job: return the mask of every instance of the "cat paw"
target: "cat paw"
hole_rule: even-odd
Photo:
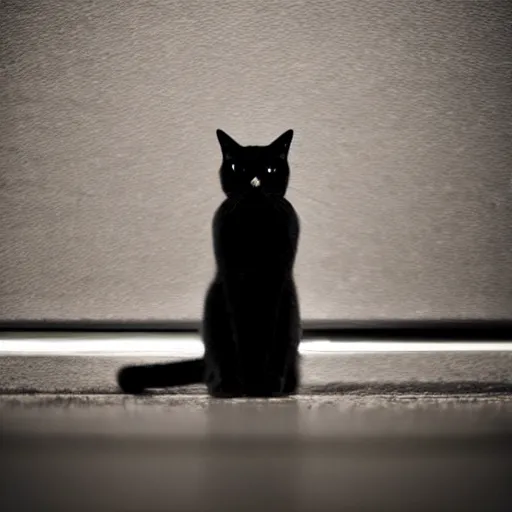
[[[209,385],[209,393],[212,397],[217,398],[232,398],[241,397],[244,395],[243,391],[243,387],[240,381],[236,380],[223,380],[219,382]]]
[[[282,384],[279,380],[270,381],[266,381],[252,384],[244,388],[244,392],[245,396],[253,398],[277,398],[281,397],[286,396]]]
[[[285,388],[285,380],[284,376],[278,375],[269,375],[265,380],[265,388],[273,395],[279,395],[283,393]]]

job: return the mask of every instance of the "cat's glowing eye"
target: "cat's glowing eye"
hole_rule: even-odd
[[[268,174],[269,173],[275,172],[275,169],[270,168],[266,169],[268,170]]]
[[[235,171],[235,164],[232,164],[231,166],[233,171]]]

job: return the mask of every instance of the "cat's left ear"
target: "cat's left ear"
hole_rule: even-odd
[[[237,142],[222,130],[218,129],[216,132],[217,136],[224,158],[233,158],[240,146]]]
[[[273,141],[270,145],[271,148],[276,151],[280,158],[285,159],[287,158],[289,150],[292,140],[294,132],[290,129]]]

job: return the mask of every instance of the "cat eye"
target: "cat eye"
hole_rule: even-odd
[[[232,164],[231,166],[233,171],[235,171],[235,164]]]
[[[269,174],[270,173],[277,171],[276,170],[276,169],[269,168],[267,169]]]

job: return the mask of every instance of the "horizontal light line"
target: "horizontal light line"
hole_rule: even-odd
[[[86,356],[90,355],[105,356],[158,356],[181,357],[202,357],[204,350],[200,338],[196,335],[156,336],[109,336],[96,334],[68,337],[49,337],[45,335],[40,338],[28,337],[30,338],[0,336],[0,356],[27,355]],[[301,343],[299,351],[303,354],[350,353],[399,353],[440,352],[483,352],[512,351],[512,343],[502,342],[430,342],[405,341],[397,342],[365,341],[349,341],[339,342],[320,339]]]

